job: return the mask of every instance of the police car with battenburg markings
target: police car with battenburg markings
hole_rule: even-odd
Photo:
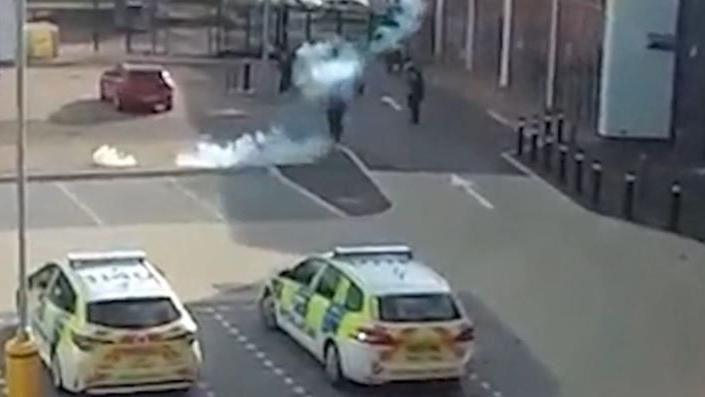
[[[196,337],[197,326],[160,271],[148,261],[142,251],[113,251],[89,253],[71,253],[63,263],[47,263],[29,277],[29,308],[33,335],[37,341],[41,358],[50,370],[55,387],[69,391],[91,394],[105,394],[178,389],[189,389],[197,380],[202,359],[199,343]]]
[[[292,267],[284,270],[268,281],[260,296],[259,309],[264,323],[269,329],[282,329],[324,364],[326,375],[334,385],[340,385],[349,380],[365,384],[379,384],[393,381],[447,379],[457,379],[463,376],[474,349],[474,325],[447,283],[438,273],[414,258],[411,249],[406,246],[367,246],[338,247],[330,252],[309,257]]]

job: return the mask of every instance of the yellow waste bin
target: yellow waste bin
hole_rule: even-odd
[[[57,25],[47,22],[31,22],[26,25],[27,42],[28,46],[28,57],[35,59],[51,59],[58,56],[59,38],[59,30]]]

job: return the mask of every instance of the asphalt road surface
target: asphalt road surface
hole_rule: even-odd
[[[126,236],[146,229],[177,257],[187,255],[203,256],[203,244],[222,238],[229,242],[203,260],[214,266],[220,257],[233,262],[226,272],[190,262],[182,267],[174,266],[166,272],[179,293],[194,283],[213,285],[218,292],[199,299],[186,299],[201,324],[206,360],[203,382],[191,394],[207,397],[294,395],[329,396],[376,395],[405,396],[508,396],[585,397],[598,395],[654,397],[666,395],[697,396],[702,384],[705,323],[700,315],[705,309],[701,296],[705,250],[694,242],[591,214],[536,180],[519,175],[425,174],[362,171],[389,203],[387,210],[355,217],[323,197],[289,179],[279,170],[250,170],[227,176],[34,183],[30,185],[30,224],[35,258],[39,247],[48,247],[64,253],[65,246],[51,246],[69,238],[120,242]],[[281,252],[298,255],[339,244],[368,241],[402,241],[413,245],[419,257],[447,277],[467,306],[478,330],[478,350],[467,378],[461,384],[395,385],[380,389],[353,386],[345,391],[331,390],[314,360],[281,335],[264,332],[258,324],[253,298],[255,289],[239,283],[245,263],[237,263],[242,254]],[[11,251],[14,241],[13,186],[0,185],[0,199],[9,204],[0,209],[0,243],[6,248],[5,263],[12,264]],[[207,240],[197,241],[202,230],[210,230]],[[264,272],[249,278],[261,281]],[[250,265],[258,268],[260,255]]]
[[[188,393],[178,392],[150,393],[149,396],[162,397],[172,396],[189,397],[238,396],[266,397],[271,396],[293,396],[312,397],[316,396],[341,397],[362,395],[371,396],[408,397],[421,396],[454,397],[495,397],[492,386],[481,378],[470,368],[467,376],[460,382],[403,383],[379,386],[345,385],[341,388],[333,388],[327,381],[320,364],[283,333],[268,331],[260,323],[256,305],[256,290],[254,286],[219,298],[217,301],[193,303],[189,308],[195,316],[201,331],[200,338],[204,352],[205,362],[201,381]],[[50,387],[50,380],[45,372],[43,381],[49,397],[69,396],[68,394],[54,390]]]

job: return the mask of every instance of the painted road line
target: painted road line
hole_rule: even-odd
[[[346,218],[347,214],[343,211],[310,191],[292,181],[283,175],[279,169],[276,166],[268,167],[269,174],[278,179],[281,183],[313,201],[314,202],[336,216],[342,218]]]
[[[508,118],[504,116],[500,113],[499,112],[492,109],[488,109],[487,114],[493,119],[499,123],[507,127],[511,128],[515,128],[515,124]]]
[[[527,175],[531,178],[535,180],[540,182],[555,192],[565,201],[572,202],[572,200],[567,196],[559,189],[541,177],[528,167],[523,164],[519,161],[513,156],[511,151],[501,153],[501,157],[511,165],[523,173]]]
[[[226,222],[227,218],[218,207],[200,197],[196,193],[189,189],[184,186],[174,177],[170,177],[168,180],[177,190],[186,196],[221,222]]]
[[[467,179],[463,178],[456,174],[452,174],[450,177],[450,182],[452,186],[458,187],[465,191],[468,195],[472,196],[479,203],[484,207],[491,210],[495,209],[494,205],[474,188],[474,182]]]
[[[481,383],[481,387],[486,390],[490,390],[490,384],[488,382],[484,381],[482,382]]]
[[[76,195],[64,184],[60,182],[55,182],[54,184],[65,196],[88,216],[97,226],[101,227],[105,225],[105,223],[97,213],[89,206],[84,202]]]

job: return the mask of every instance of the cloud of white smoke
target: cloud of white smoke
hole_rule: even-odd
[[[331,139],[320,126],[311,127],[296,123],[296,119],[323,119],[323,113],[329,99],[334,98],[350,101],[353,97],[363,72],[367,58],[399,47],[402,41],[410,36],[420,27],[425,7],[424,0],[395,0],[374,32],[371,41],[365,44],[347,42],[338,37],[331,40],[315,43],[305,43],[297,50],[292,76],[294,85],[307,105],[301,104],[297,112],[292,112],[267,132],[258,131],[253,134],[246,134],[223,146],[207,142],[199,143],[194,151],[177,156],[177,165],[181,167],[220,168],[293,164],[312,162],[327,153],[332,145]]]

